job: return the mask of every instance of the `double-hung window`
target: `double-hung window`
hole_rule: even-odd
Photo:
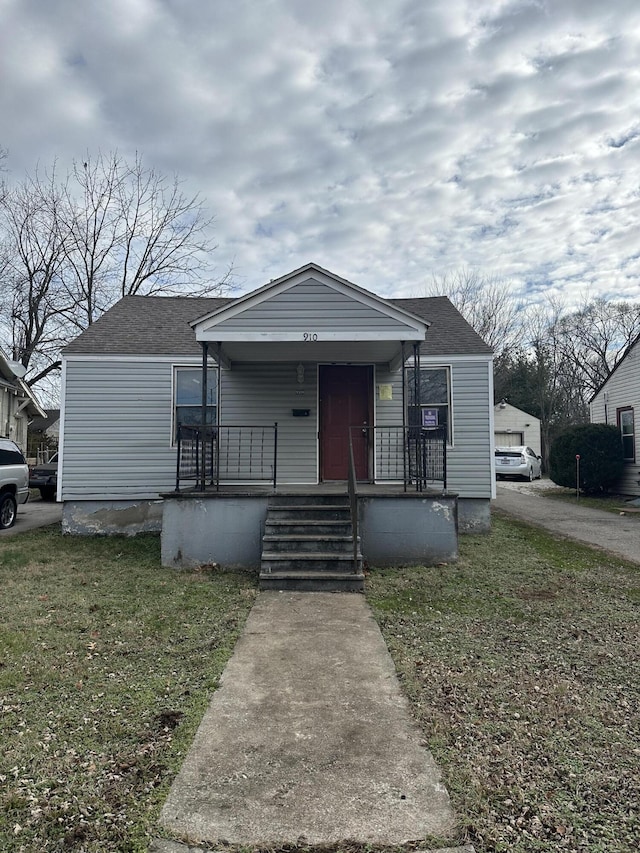
[[[179,426],[199,425],[202,421],[202,369],[194,367],[174,367],[174,418],[173,439],[177,440]],[[218,369],[207,369],[206,424],[217,424]]]
[[[408,425],[418,425],[435,428],[445,428],[448,444],[452,443],[450,376],[449,367],[420,367],[419,372],[419,399],[416,394],[415,371],[413,367],[408,367],[406,371],[406,382],[408,401]]]
[[[625,461],[635,462],[635,440],[634,417],[634,411],[632,407],[622,408],[617,410],[617,415],[618,425],[620,430],[623,449],[623,454]]]

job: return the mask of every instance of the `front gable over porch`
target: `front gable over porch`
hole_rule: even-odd
[[[396,368],[401,364],[403,343],[418,343],[424,341],[429,322],[313,264],[309,264],[192,322],[197,341],[201,343],[214,342],[218,345],[217,356],[224,365],[231,366],[234,362],[283,361],[295,360],[394,364]]]

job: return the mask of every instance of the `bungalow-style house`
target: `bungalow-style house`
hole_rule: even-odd
[[[77,534],[162,530],[162,557],[164,565],[216,564],[260,566],[262,586],[299,588],[305,584],[291,575],[305,575],[306,588],[316,588],[317,573],[335,581],[335,588],[361,588],[363,562],[390,564],[456,559],[458,529],[488,530],[490,498],[494,496],[493,447],[492,352],[446,298],[383,299],[316,265],[311,263],[239,298],[124,297],[64,350],[58,498],[63,502],[63,530]],[[345,584],[335,580],[341,573],[351,575]]]
[[[45,417],[45,413],[37,401],[32,391],[24,381],[25,369],[22,364],[10,359],[0,349],[0,436],[9,438],[16,443],[26,455],[27,449],[27,431],[30,421],[36,417]]]
[[[507,403],[506,400],[501,400],[494,408],[494,434],[496,447],[503,447],[526,446],[531,447],[537,455],[541,455],[541,439],[540,420],[536,417]]]
[[[619,493],[633,496],[640,495],[640,444],[635,425],[637,413],[640,422],[640,338],[638,338],[620,361],[606,380],[590,400],[590,419],[592,423],[603,423],[615,425],[619,429],[624,455],[624,472],[615,487]]]

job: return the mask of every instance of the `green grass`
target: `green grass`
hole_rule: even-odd
[[[455,565],[370,571],[366,592],[386,639],[415,716],[440,767],[459,820],[458,842],[472,841],[478,853],[557,853],[636,853],[640,846],[640,693],[640,576],[639,567],[498,517],[489,536],[462,536],[460,561]],[[15,853],[42,851],[147,851],[160,809],[255,597],[255,576],[240,573],[180,572],[160,568],[158,538],[66,538],[48,529],[0,540],[0,850]],[[287,850],[365,853],[375,848],[353,842],[318,849],[303,845]]]
[[[640,513],[638,513],[638,507],[632,507],[626,506],[629,500],[628,496],[624,496],[615,494],[605,494],[597,496],[591,495],[581,495],[577,498],[574,490],[568,490],[559,486],[557,489],[540,490],[539,495],[552,500],[567,502],[590,508],[603,510],[614,514],[619,515],[621,511],[628,510],[630,517],[637,517],[640,521]]]
[[[639,568],[518,523],[496,518],[490,536],[462,536],[459,563],[427,568],[372,570],[368,580],[368,596],[389,647],[415,715],[444,775],[460,824],[459,841],[471,841],[479,853],[498,851],[588,851],[592,853],[635,853],[640,847],[640,721]]]
[[[68,538],[46,529],[0,541],[0,743],[0,851],[147,851],[158,813],[255,597],[255,577],[239,573],[178,572],[160,567],[158,537],[116,538]]]

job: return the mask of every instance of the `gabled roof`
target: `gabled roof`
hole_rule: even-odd
[[[628,347],[624,355],[615,366],[609,375],[593,394],[588,401],[590,405],[603,390],[621,365],[625,363],[626,360],[631,354],[635,350],[636,346],[640,346],[640,335],[638,335],[632,343]]]
[[[191,324],[213,316],[224,307],[240,302],[245,304],[248,299],[289,278],[291,273],[241,298],[215,298],[136,296],[124,297],[64,349],[65,355],[83,354],[104,355],[181,355],[200,358],[201,351]],[[384,300],[330,273],[335,279],[374,299],[421,319],[430,325],[425,340],[421,345],[421,353],[427,356],[466,355],[490,355],[492,350],[473,329],[445,296]],[[308,265],[295,273],[312,268],[327,273],[316,265]]]
[[[331,286],[354,299],[359,300],[384,312],[389,310],[392,303],[325,269],[314,263],[309,263],[272,281],[262,287],[248,293],[226,305],[214,310],[191,324],[193,328],[222,323],[226,317],[236,316],[249,308],[260,304],[296,286],[296,285],[316,273],[315,279]],[[405,320],[414,320],[416,316],[405,309],[400,309]],[[215,323],[208,324],[208,320]]]

